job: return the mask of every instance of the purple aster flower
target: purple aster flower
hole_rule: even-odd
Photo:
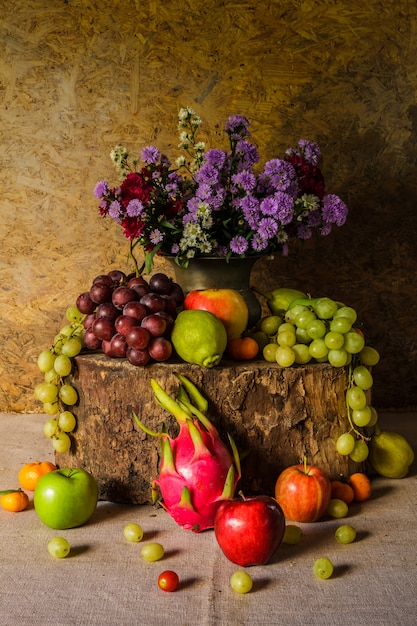
[[[286,161],[279,159],[272,159],[265,164],[263,173],[269,180],[271,186],[276,190],[281,191],[285,191],[288,193],[295,194],[297,186],[296,183],[297,179],[296,175],[296,171],[292,164]]]
[[[148,146],[143,149],[141,153],[141,157],[144,162],[148,164],[155,164],[159,161],[160,157],[160,154],[159,149],[153,146]]]
[[[129,203],[126,208],[126,212],[129,217],[139,217],[144,209],[144,206],[142,202],[134,197]]]
[[[321,156],[321,152],[318,144],[312,141],[301,139],[298,143],[301,149],[301,153],[304,157],[306,161],[315,166],[317,166],[320,160]]]
[[[251,172],[247,170],[244,170],[232,176],[232,181],[236,186],[240,186],[244,191],[249,192],[254,190],[256,185],[256,179],[255,175]]]
[[[320,209],[317,209],[310,212],[307,219],[307,222],[310,227],[318,227],[320,226],[322,222],[322,218]]]
[[[272,239],[276,234],[278,230],[278,223],[274,219],[269,217],[265,217],[259,221],[258,230],[259,235],[264,239]]]
[[[250,136],[248,129],[249,127],[249,123],[248,119],[244,116],[238,115],[231,115],[228,119],[225,124],[225,129],[228,135],[233,139],[237,140],[246,136]]]
[[[225,163],[227,155],[225,151],[220,149],[210,149],[205,153],[204,158],[205,162],[210,165],[218,168],[222,168]]]
[[[251,230],[256,230],[260,217],[259,201],[252,196],[246,196],[241,200],[240,204],[244,218],[248,225]]]
[[[329,224],[325,224],[320,230],[320,234],[323,236],[327,236],[331,231],[331,225]]]
[[[283,224],[287,224],[292,221],[294,214],[294,200],[289,194],[279,191],[277,191],[272,197],[268,197],[262,201],[260,207],[263,214],[273,216]]]
[[[240,169],[246,169],[250,168],[256,164],[259,160],[259,154],[255,147],[249,142],[245,140],[239,140],[236,146],[236,152],[240,157],[241,160]]]
[[[336,224],[337,226],[341,226],[345,224],[347,218],[348,210],[344,202],[336,195],[332,194],[329,194],[323,197],[323,207],[322,212],[324,221],[329,224]]]
[[[259,233],[255,233],[255,234],[252,238],[251,242],[252,248],[256,251],[261,251],[266,249],[268,245],[268,241],[266,239],[262,238],[260,234]]]
[[[305,224],[300,224],[297,230],[297,235],[299,239],[304,240],[309,239],[312,235],[312,231],[310,227]]]
[[[208,163],[204,163],[199,170],[195,173],[195,179],[197,183],[215,184],[218,182],[220,174],[218,169],[214,166]]]
[[[247,251],[248,247],[248,243],[244,236],[236,236],[231,239],[230,244],[230,248],[233,253],[239,255],[243,254]]]
[[[156,245],[162,241],[164,237],[163,238],[163,233],[158,229],[153,229],[150,234],[149,237],[150,241],[155,245]]]
[[[112,218],[117,219],[119,218],[121,207],[120,203],[116,200],[115,200],[110,203],[108,213]]]
[[[107,194],[108,190],[108,183],[104,181],[99,181],[96,185],[94,189],[94,194],[97,199],[100,199]]]

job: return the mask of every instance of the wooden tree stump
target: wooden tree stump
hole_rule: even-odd
[[[133,413],[151,430],[160,431],[164,422],[171,436],[177,433],[177,423],[155,400],[150,383],[152,377],[171,395],[175,397],[179,382],[174,373],[178,372],[191,379],[209,400],[209,417],[227,444],[227,433],[232,434],[242,459],[242,477],[239,486],[247,495],[261,493],[273,495],[275,482],[279,474],[286,466],[300,462],[305,454],[309,463],[319,466],[333,479],[357,471],[362,471],[364,466],[336,453],[335,443],[339,435],[349,429],[345,403],[345,393],[348,375],[347,368],[335,368],[327,364],[317,364],[287,368],[261,361],[242,363],[223,361],[220,367],[208,369],[182,362],[155,364],[143,368],[131,366],[126,360],[110,359],[98,353],[76,356],[76,369],[69,379],[79,392],[79,401],[74,411],[78,420],[70,453],[55,455],[58,466],[82,467],[94,475],[99,485],[101,499],[123,503],[143,503],[151,501],[151,481],[157,477],[160,455],[160,439],[145,434],[134,422]]]

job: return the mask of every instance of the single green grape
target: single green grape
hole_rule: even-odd
[[[318,558],[314,563],[313,568],[313,572],[316,577],[322,580],[328,579],[332,576],[334,569],[333,565],[330,559],[326,557]]]
[[[295,316],[294,321],[296,326],[301,329],[306,329],[309,322],[313,322],[312,321],[317,319],[317,317],[313,310],[307,309],[306,309]]]
[[[338,350],[342,348],[344,343],[344,336],[342,333],[334,331],[330,331],[324,336],[325,345],[331,350]]]
[[[341,317],[345,317],[350,320],[350,321],[352,325],[356,322],[357,318],[357,314],[355,310],[351,307],[342,305],[344,306],[339,307],[337,311],[335,313],[333,317],[336,318]]]
[[[68,433],[73,431],[76,426],[76,419],[73,413],[69,411],[65,411],[59,414],[58,421],[58,425],[61,430]]]
[[[352,327],[352,321],[348,318],[343,316],[339,316],[334,318],[330,323],[330,331],[333,331],[345,334],[350,331]]]
[[[59,454],[63,454],[69,450],[71,446],[71,440],[67,433],[60,431],[53,436],[52,440],[52,444],[55,451]]]
[[[54,537],[48,542],[47,547],[48,551],[50,555],[56,558],[63,558],[67,557],[70,552],[70,544],[65,538],[61,537]]]
[[[308,333],[306,329],[303,329],[296,327],[295,334],[297,343],[309,344],[312,340]]]
[[[70,406],[75,405],[78,399],[78,394],[74,387],[67,383],[67,384],[62,385],[59,391],[59,396],[63,403]]]
[[[150,562],[154,562],[159,560],[163,558],[164,554],[164,550],[163,546],[159,543],[155,542],[151,542],[144,545],[141,551],[141,555],[144,560]]]
[[[276,355],[277,347],[278,347],[276,343],[268,343],[263,349],[262,353],[264,358],[267,362],[276,362]]]
[[[281,316],[274,315],[264,317],[261,321],[259,329],[267,335],[270,336],[275,335],[278,331],[279,326],[284,322]]]
[[[376,410],[373,406],[370,406],[371,414],[371,419],[369,423],[368,422],[368,427],[376,426],[375,425],[378,420],[378,414]]]
[[[295,332],[295,325],[289,322],[284,322],[279,326],[278,331],[278,333],[290,331]]]
[[[314,309],[317,316],[322,319],[329,319],[333,318],[336,313],[338,309],[337,303],[333,300],[327,297],[323,297],[318,299],[315,305]]]
[[[77,322],[79,322],[84,317],[82,313],[80,312],[76,306],[71,306],[66,309],[66,317],[68,321],[72,323]]]
[[[59,410],[59,404],[58,402],[55,402],[51,403],[44,403],[43,406],[43,411],[48,415],[52,415],[50,416],[56,415],[56,414]]]
[[[377,365],[380,359],[380,356],[377,350],[369,346],[364,346],[364,347],[359,354],[360,359],[362,364],[366,366],[373,366]]]
[[[348,512],[348,505],[343,500],[336,498],[332,498],[329,503],[326,513],[331,517],[336,518],[342,518],[347,516]]]
[[[365,427],[369,425],[372,417],[372,412],[370,406],[366,405],[363,409],[353,410],[351,414],[353,423],[359,427]]]
[[[353,450],[348,456],[355,462],[361,463],[365,461],[369,454],[369,448],[365,441],[359,439],[355,441],[355,446]]]
[[[290,524],[285,526],[284,535],[282,541],[282,543],[295,545],[300,543],[304,536],[302,529],[298,526]]]
[[[355,540],[356,536],[356,531],[351,525],[345,524],[340,526],[336,529],[335,534],[336,541],[343,544],[347,544],[351,543]]]
[[[307,364],[312,358],[307,345],[300,343],[292,346],[292,349],[295,355],[295,363],[300,364]]]
[[[355,410],[359,410],[364,409],[367,404],[366,396],[364,392],[360,387],[356,386],[351,386],[346,392],[346,401],[349,407]]]
[[[43,403],[48,403],[46,402],[52,403],[56,401],[58,397],[59,390],[57,385],[50,383],[43,382],[36,385],[34,392],[36,399]]]
[[[62,347],[61,353],[66,356],[71,358],[77,356],[81,351],[83,347],[83,342],[81,338],[77,336],[72,336]]]
[[[123,532],[125,539],[130,542],[140,542],[143,538],[143,534],[144,536],[143,530],[139,524],[135,523],[127,523],[124,527]]]
[[[277,344],[280,346],[285,346],[292,347],[296,342],[296,334],[294,328],[291,330],[284,331],[282,332],[278,332],[277,337]]]
[[[306,331],[311,339],[318,339],[324,337],[327,332],[327,327],[324,321],[317,318],[313,320],[309,321],[306,327]]]
[[[286,312],[284,317],[285,321],[286,322],[294,324],[296,315],[297,315],[301,312],[309,308],[303,305],[296,305],[290,309]]]
[[[356,354],[360,353],[363,349],[365,345],[365,341],[362,335],[355,331],[350,331],[344,335],[344,349],[351,354]]]
[[[57,385],[60,381],[60,375],[56,372],[54,368],[51,369],[46,372],[45,371],[44,378],[45,382],[50,383]]]
[[[330,349],[328,353],[327,358],[330,364],[334,367],[343,367],[348,364],[349,360],[349,356],[347,352],[343,347],[338,349]]]
[[[354,368],[353,373],[353,379],[356,385],[364,390],[367,390],[371,388],[373,384],[373,379],[372,375],[366,366],[361,365]]]
[[[246,571],[240,570],[233,573],[230,579],[230,584],[233,590],[240,594],[244,594],[250,592],[253,586],[253,582],[251,577]]]
[[[50,419],[45,422],[43,431],[45,436],[49,438],[53,437],[58,431],[58,423],[57,419]]]
[[[69,375],[71,371],[72,367],[72,363],[70,358],[62,353],[56,357],[54,364],[54,368],[57,374],[62,377]]]
[[[350,433],[342,433],[338,438],[336,442],[336,449],[339,454],[348,456],[353,450],[355,445],[355,440],[354,436]]]
[[[329,351],[325,343],[323,338],[313,339],[309,346],[309,350],[312,357],[316,359],[327,358],[328,353]]]
[[[287,346],[277,346],[276,353],[276,362],[282,367],[289,367],[294,364],[295,360],[295,354],[291,347]]]
[[[49,349],[45,349],[39,354],[37,362],[38,367],[41,372],[44,373],[52,369],[55,361],[56,355],[52,353]]]

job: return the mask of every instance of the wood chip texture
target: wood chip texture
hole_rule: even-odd
[[[40,379],[35,360],[64,322],[64,311],[98,274],[115,268],[128,269],[127,244],[116,225],[100,218],[93,190],[97,180],[117,181],[108,153],[118,143],[137,156],[144,145],[157,144],[173,161],[177,155],[177,113],[182,106],[192,106],[204,120],[201,136],[211,146],[226,146],[223,125],[229,114],[246,114],[263,162],[281,155],[301,138],[318,141],[322,151],[327,191],[339,194],[350,207],[348,225],[324,238],[293,247],[288,257],[259,262],[253,274],[254,284],[263,291],[283,285],[297,287],[313,295],[328,295],[357,308],[368,342],[380,351],[382,357],[375,374],[373,397],[377,409],[404,409],[417,406],[415,371],[417,366],[416,221],[417,107],[415,100],[417,41],[417,4],[406,0],[384,3],[377,0],[290,0],[194,1],[188,0],[115,2],[111,0],[9,0],[0,4],[0,348],[0,410],[16,412],[41,411],[33,396],[33,387]],[[163,261],[158,261],[156,270],[166,269]]]

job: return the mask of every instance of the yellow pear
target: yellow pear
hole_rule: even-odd
[[[389,478],[403,478],[408,474],[409,466],[414,462],[414,452],[407,440],[401,435],[395,432],[386,431],[382,431],[376,426],[375,431],[371,438],[369,446],[369,460],[376,472],[382,476]]]

